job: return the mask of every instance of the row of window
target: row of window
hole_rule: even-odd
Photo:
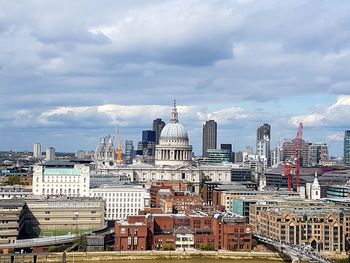
[[[94,192],[96,193],[91,193],[92,196],[97,197],[129,197],[142,197],[143,193],[143,192],[111,192],[107,193],[105,192],[101,193],[98,193]]]

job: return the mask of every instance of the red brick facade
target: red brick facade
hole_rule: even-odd
[[[188,215],[151,214],[143,216],[130,216],[127,223],[122,224],[117,222],[115,228],[115,235],[116,241],[115,246],[115,250],[143,250],[164,249],[165,246],[174,248],[201,248],[201,245],[209,246],[215,249],[234,250],[252,250],[252,226],[246,224],[245,218],[239,217],[227,217],[219,215],[200,215],[196,214]]]

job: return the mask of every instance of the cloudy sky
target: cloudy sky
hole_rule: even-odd
[[[141,130],[151,128],[153,119],[159,117],[169,121],[173,99],[177,100],[180,121],[185,125],[196,153],[200,153],[202,124],[208,119],[215,119],[218,124],[219,143],[233,143],[237,151],[247,145],[255,145],[256,128],[265,122],[272,124],[272,141],[275,146],[281,139],[294,137],[299,121],[304,122],[304,138],[309,141],[329,143],[331,154],[342,155],[342,138],[344,131],[350,127],[350,1],[339,0],[238,0],[216,1],[194,0],[170,1],[158,0],[138,1],[134,0],[122,1],[89,0],[73,1],[8,1],[2,0],[0,7],[0,150],[32,150],[33,143],[41,142],[44,148],[54,146],[57,151],[94,150],[100,137],[114,133],[119,129],[123,139],[140,140]]]

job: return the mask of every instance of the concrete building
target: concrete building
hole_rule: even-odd
[[[265,123],[257,129],[257,138],[256,143],[257,155],[263,156],[266,158],[268,167],[271,166],[270,146],[271,138],[271,127],[270,125]]]
[[[133,162],[134,157],[135,153],[134,152],[134,148],[133,141],[131,140],[126,140],[125,143],[125,150],[124,159],[124,163],[128,164],[132,164]]]
[[[31,237],[60,235],[77,232],[89,232],[102,229],[106,226],[104,217],[105,213],[105,203],[102,199],[98,198],[57,197],[53,198],[41,198],[26,200],[24,208],[25,231],[24,235],[29,238]]]
[[[350,130],[346,130],[345,132],[344,139],[344,164],[348,166],[350,166]]]
[[[55,148],[53,147],[48,147],[46,151],[46,155],[45,160],[47,161],[51,161],[55,160]]]
[[[81,197],[89,197],[90,177],[90,167],[87,165],[64,161],[53,161],[51,162],[47,162],[40,164],[36,164],[33,169],[33,195],[43,195],[48,196],[59,195]]]
[[[309,143],[308,150],[308,162],[307,166],[309,166],[309,167],[321,165],[321,164],[326,162],[329,160],[328,147],[326,143]]]
[[[165,125],[165,122],[158,118],[153,121],[153,131],[155,131],[156,137],[156,144],[159,144],[159,141],[161,132]]]
[[[23,220],[19,220],[22,216],[22,210],[24,205],[24,201],[15,199],[10,201],[8,200],[0,200],[0,244],[3,244],[15,242],[18,239],[19,235],[23,228]]]
[[[285,140],[282,147],[283,151],[283,161],[290,160],[294,158],[293,156],[294,152],[294,140]],[[303,140],[302,142],[301,155],[301,166],[307,167],[308,165],[308,157],[309,147],[309,143]]]
[[[241,151],[237,151],[239,152],[235,152],[234,155],[234,162],[237,163],[242,163],[243,161],[243,152]]]
[[[21,185],[16,185],[10,186],[0,186],[0,200],[16,198],[25,198],[29,197],[33,195],[32,189],[26,188]]]
[[[217,147],[217,123],[213,120],[208,120],[203,126],[203,137],[202,152],[202,156],[205,157],[206,155],[206,151],[209,149],[216,149]]]
[[[128,215],[138,215],[139,211],[150,207],[150,195],[146,188],[141,186],[133,185],[104,185],[97,188],[90,189],[90,197],[97,197],[101,198],[106,201],[106,220],[125,220]]]
[[[285,203],[269,204],[263,201],[250,205],[250,224],[253,224],[254,233],[272,238],[286,243],[298,245],[309,245],[317,251],[322,252],[323,255],[330,255],[341,254],[345,255],[349,248],[348,246],[350,213],[350,209],[344,209],[333,204],[312,201],[310,202],[302,202],[298,201],[293,203],[283,204]]]
[[[42,154],[42,148],[40,143],[35,143],[33,146],[33,157],[38,159],[41,158]]]

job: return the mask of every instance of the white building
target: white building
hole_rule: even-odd
[[[158,181],[160,180],[173,181],[183,180],[193,184],[192,191],[199,193],[199,187],[203,177],[214,181],[231,182],[231,167],[223,165],[222,166],[216,165],[194,166],[192,158],[192,147],[189,143],[188,135],[183,125],[179,123],[176,105],[174,105],[170,122],[163,128],[161,132],[159,145],[156,144],[155,165],[147,164],[118,165],[112,162],[106,166],[106,159],[95,158],[97,171],[103,173],[107,170],[116,172],[129,177],[131,181],[145,182]],[[103,142],[98,148],[103,149]]]
[[[45,160],[47,161],[51,161],[55,160],[55,149],[54,147],[51,147],[47,148],[46,152],[46,156]]]
[[[82,197],[89,197],[90,179],[90,166],[83,164],[77,164],[70,162],[63,162],[53,161],[51,162],[46,162],[42,164],[35,164],[33,171],[33,195],[60,195]]]
[[[0,186],[0,200],[6,199],[19,198],[23,198],[30,197],[32,194],[32,190],[30,189],[25,188],[21,185],[15,185],[11,186]]]
[[[150,195],[146,188],[141,186],[133,185],[122,185],[112,186],[104,185],[97,188],[90,189],[90,197],[99,197],[103,198],[106,202],[106,220],[126,220],[128,215],[138,215],[139,211],[150,207]]]
[[[306,190],[305,188],[306,194],[306,198],[308,199],[315,200],[319,200],[321,197],[321,190],[317,177],[317,173],[315,173],[315,175],[313,183],[306,183]]]
[[[33,157],[38,159],[41,158],[42,152],[42,148],[40,143],[35,143],[33,146]]]

